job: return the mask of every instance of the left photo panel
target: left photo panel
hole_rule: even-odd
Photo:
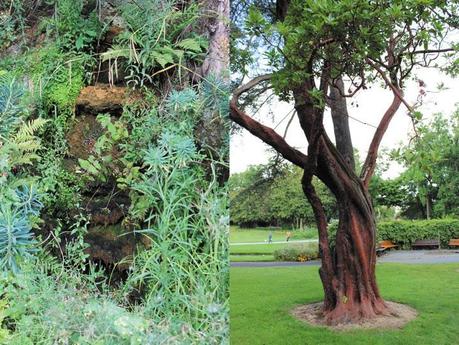
[[[73,344],[92,345],[179,344],[229,344],[228,300],[228,227],[229,221],[227,193],[229,132],[228,115],[229,87],[229,0],[1,0],[0,5],[0,344],[33,345]]]

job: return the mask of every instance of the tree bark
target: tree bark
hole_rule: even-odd
[[[329,324],[357,322],[361,319],[367,319],[383,314],[387,316],[390,312],[380,295],[376,282],[375,270],[376,258],[375,244],[376,228],[374,213],[370,197],[367,188],[331,142],[323,131],[317,145],[317,164],[314,173],[329,188],[336,198],[339,212],[339,221],[334,250],[329,245],[326,216],[320,200],[316,194],[311,182],[311,166],[306,163],[302,186],[305,194],[313,208],[319,232],[319,246],[322,259],[322,265],[319,271],[324,290],[324,315]],[[310,144],[314,142],[317,131],[314,122],[319,115],[314,105],[313,100],[309,99],[303,88],[294,92],[296,108],[301,124]],[[308,160],[314,153],[308,149]]]
[[[200,78],[210,80],[217,79],[227,84],[229,83],[229,13],[230,9],[229,0],[201,0],[202,8],[202,12],[200,24],[204,35],[208,38],[209,46],[207,54],[202,64],[197,71]],[[200,121],[195,130],[195,134],[198,140],[199,145],[204,151],[207,157],[206,167],[207,175],[212,176],[212,170],[211,163],[217,161],[222,162],[216,166],[216,172],[218,180],[221,184],[225,183],[229,177],[229,169],[226,163],[229,157],[229,126],[225,119],[225,114],[221,114],[214,109],[206,109],[203,113]]]
[[[347,107],[346,98],[343,96],[344,92],[344,84],[342,78],[339,78],[330,88],[330,95],[329,95],[331,114],[332,118],[337,149],[343,156],[353,170],[355,170],[355,165],[353,147],[349,125],[349,117]]]

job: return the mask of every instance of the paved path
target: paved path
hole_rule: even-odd
[[[453,263],[459,263],[459,250],[394,250],[378,258],[378,263],[390,262],[394,263],[415,264],[430,264]],[[298,262],[232,262],[231,267],[284,267],[320,265],[320,260],[315,260],[302,263]]]
[[[305,240],[297,240],[287,241],[274,241],[270,243],[272,244],[277,244],[296,243],[309,243],[318,242],[318,240],[316,239],[309,239]],[[262,242],[236,242],[230,243],[230,247],[232,245],[263,245],[271,244],[266,241]]]

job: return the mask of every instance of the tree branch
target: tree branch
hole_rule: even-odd
[[[432,49],[420,50],[409,52],[404,53],[404,55],[424,54],[435,54],[448,52],[452,52],[457,51],[455,48],[445,48],[441,49]]]
[[[392,103],[386,111],[377,128],[369,147],[368,153],[363,166],[360,177],[365,187],[368,187],[370,180],[374,173],[378,152],[379,147],[383,137],[393,117],[399,108],[401,104],[401,98],[394,94],[394,97]]]
[[[298,166],[304,168],[307,161],[307,156],[289,145],[282,137],[271,128],[266,126],[255,120],[238,108],[238,100],[241,95],[260,83],[271,79],[271,75],[264,75],[256,78],[238,88],[233,92],[233,96],[230,102],[230,119],[244,128],[280,153],[285,159]]]
[[[414,112],[414,110],[412,106],[404,99],[402,92],[398,87],[394,85],[380,68],[368,58],[367,57],[366,62],[378,72],[386,83],[396,96],[400,99],[402,103],[406,106],[410,113]]]
[[[378,72],[384,80],[386,84],[390,87],[394,95],[393,101],[386,111],[377,128],[369,147],[366,159],[362,168],[360,177],[365,187],[368,187],[370,181],[375,169],[379,146],[386,131],[393,117],[403,102],[410,112],[414,111],[412,107],[405,100],[403,96],[403,91],[398,86],[394,85],[380,68],[367,57],[366,62]]]

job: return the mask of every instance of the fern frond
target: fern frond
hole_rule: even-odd
[[[30,140],[34,137],[35,133],[42,129],[48,121],[49,120],[41,119],[43,118],[39,118],[24,123],[20,128],[14,137],[14,141],[18,143],[23,142]]]

